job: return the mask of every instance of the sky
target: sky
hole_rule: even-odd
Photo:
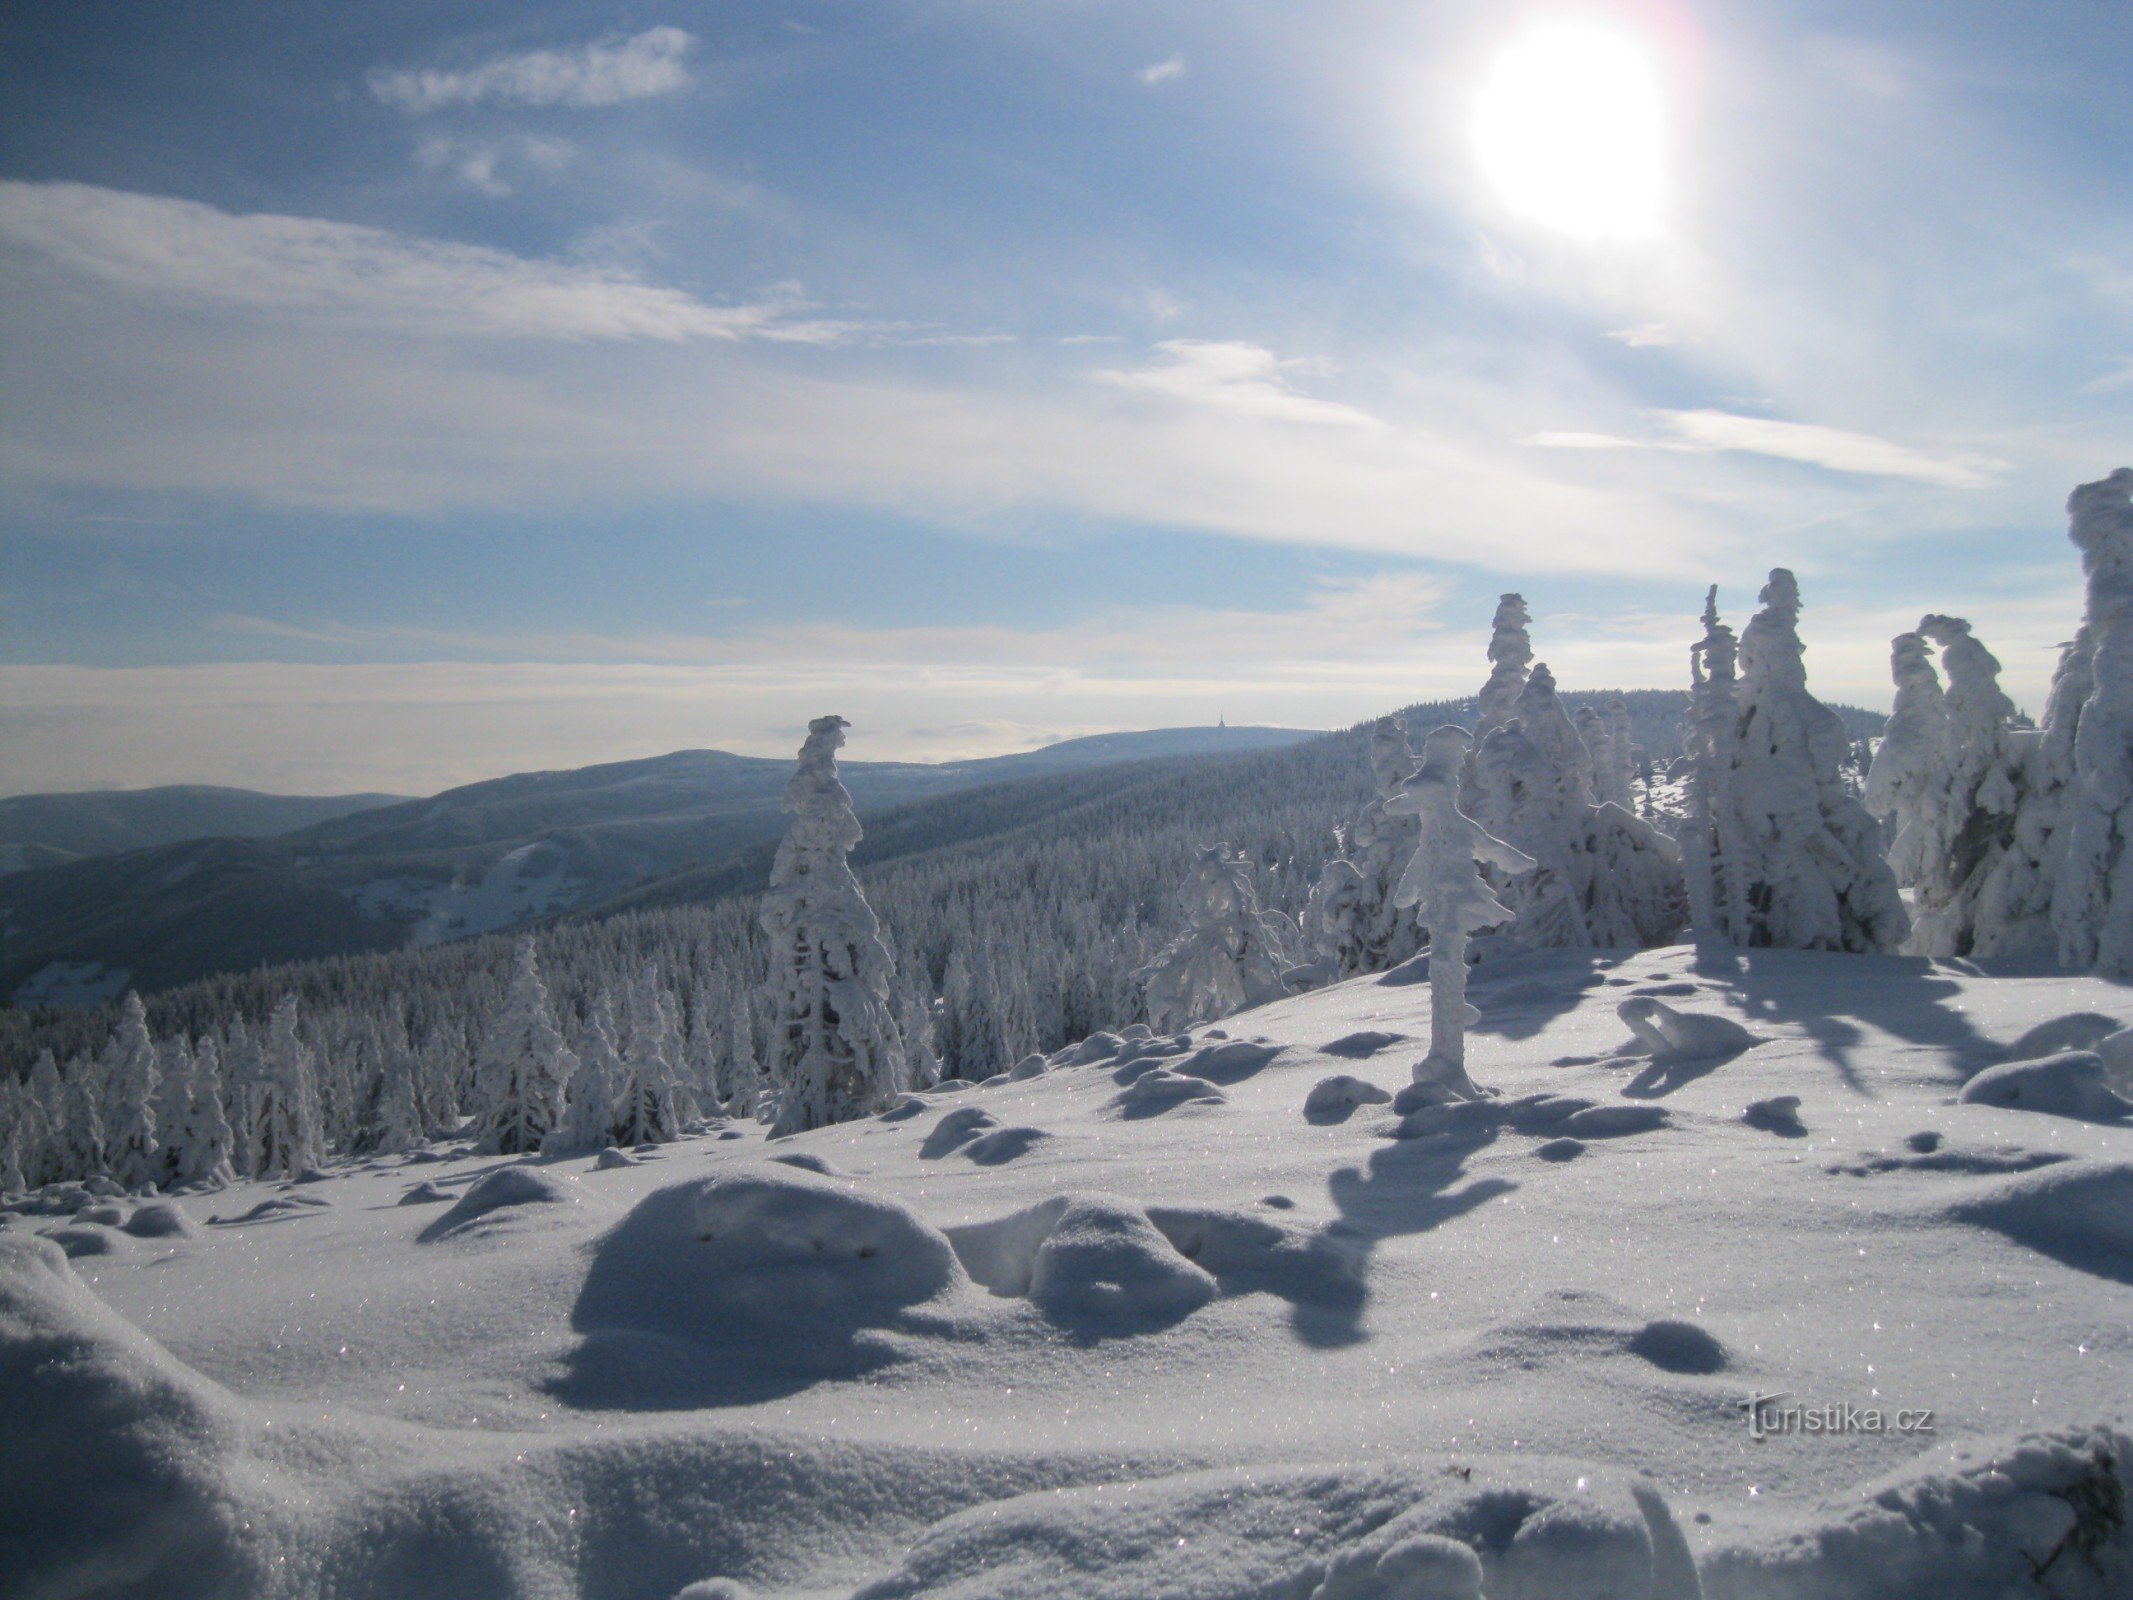
[[[1496,595],[1528,597],[1537,652],[1567,688],[1682,686],[1705,586],[1738,627],[1773,565],[1799,573],[1812,686],[1826,698],[1886,706],[1888,639],[1931,610],[1969,616],[2032,712],[2082,603],[2063,507],[2068,490],[2133,458],[2133,6],[1649,0],[1604,4],[1223,0],[717,0],[713,3],[7,4],[0,19],[0,793],[204,781],[290,792],[427,791],[482,777],[701,747],[789,754],[814,714],[850,717],[852,758],[950,760],[1111,729],[1232,721],[1326,728],[1479,686]]]

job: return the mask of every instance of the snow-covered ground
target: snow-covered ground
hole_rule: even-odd
[[[1416,1597],[2128,1595],[2133,1587],[2125,1491],[2133,1393],[2133,1128],[2086,1056],[1957,1095],[2026,1031],[2083,1012],[2133,1022],[2133,991],[2093,979],[1988,979],[1925,960],[1763,952],[1716,971],[1673,949],[1596,959],[1556,953],[1476,968],[1468,1068],[1497,1098],[1400,1117],[1388,1103],[1428,1038],[1428,986],[1411,969],[1272,1004],[1171,1042],[1077,1049],[1039,1075],[910,1100],[883,1117],[767,1143],[758,1127],[717,1129],[622,1164],[417,1155],[335,1167],[319,1180],[8,1217],[0,1241],[0,1593],[304,1596],[816,1596]],[[2104,1024],[2073,1020],[2033,1049],[2091,1044]],[[1835,1409],[1850,1431],[1803,1431]],[[1634,1054],[1639,1036],[1689,1047]]]
[[[410,922],[407,946],[420,949],[454,939],[493,931],[570,908],[584,886],[568,878],[565,852],[551,844],[537,841],[510,850],[476,876],[461,876],[449,880],[400,877],[372,880],[343,891],[348,899],[367,917],[388,916]]]

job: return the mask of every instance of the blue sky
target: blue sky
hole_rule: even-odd
[[[1328,726],[1476,684],[1495,594],[1528,595],[1540,653],[1567,686],[1677,684],[1706,583],[1738,624],[1772,564],[1800,572],[1814,685],[1828,696],[1886,704],[1886,639],[1931,609],[1969,615],[2032,708],[2080,605],[2063,497],[2133,456],[2133,11],[2122,5],[1108,3],[1104,0],[872,0],[866,4],[140,6],[9,7],[0,35],[0,789],[185,781],[418,791],[491,774],[709,745],[782,755],[822,710],[853,718],[853,756],[943,759],[1109,728],[1230,720]],[[1523,39],[1595,28],[1646,64],[1656,94],[1658,207],[1642,226],[1593,235],[1520,207],[1475,139],[1479,99]]]

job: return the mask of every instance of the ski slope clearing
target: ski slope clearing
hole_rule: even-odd
[[[1431,1027],[1420,964],[1258,1008],[1176,1037],[1099,1035],[1011,1078],[906,1097],[883,1116],[770,1141],[759,1126],[720,1125],[625,1158],[503,1161],[448,1146],[162,1202],[48,1189],[0,1225],[0,1594],[710,1597],[1533,1597],[2106,1597],[2132,1593],[2133,1142],[2124,1051],[2095,1049],[2133,1019],[2133,991],[2098,979],[1994,979],[1931,960],[1762,951],[1717,968],[1676,947],[1627,955],[1534,954],[1473,969],[1467,1066],[1484,1099],[1398,1108]]]

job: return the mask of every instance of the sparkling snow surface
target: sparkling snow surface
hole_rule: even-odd
[[[2092,979],[1984,979],[1926,960],[1761,952],[1722,972],[1677,949],[1591,959],[1556,952],[1476,968],[1468,1068],[1496,1099],[1399,1115],[1354,1086],[1308,1098],[1335,1075],[1397,1092],[1428,1038],[1428,982],[1370,976],[1196,1029],[1190,1048],[1127,1037],[1122,1054],[992,1086],[909,1097],[883,1117],[769,1143],[757,1127],[717,1130],[616,1163],[403,1157],[333,1167],[321,1180],[191,1195],[130,1232],[134,1200],[8,1216],[0,1237],[0,1592],[432,1596],[806,1595],[1418,1597],[2127,1595],[2133,1547],[2122,1498],[2133,1409],[2133,1125],[1956,1098],[2025,1031],[2077,1011],[2133,1022],[2133,990]],[[1737,1024],[1711,1052],[1644,1053],[1617,1008],[1633,998]],[[1880,1409],[1890,1431],[1750,1437],[1746,1399],[1780,1407]],[[2110,1096],[2079,1061],[2080,1107],[2109,1116]],[[1895,1410],[1931,1409],[1934,1433],[1895,1434]]]

